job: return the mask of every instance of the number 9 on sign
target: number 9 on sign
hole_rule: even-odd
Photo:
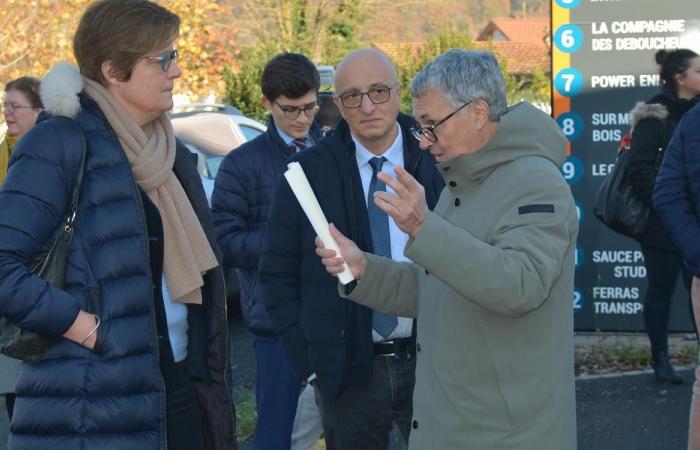
[[[582,178],[583,174],[583,166],[580,160],[574,156],[569,156],[562,166],[561,171],[564,177],[568,184],[574,184],[578,182]]]
[[[568,68],[560,71],[556,76],[554,82],[554,86],[560,95],[567,97],[573,97],[581,93],[584,87],[584,79],[581,72],[572,68]]]

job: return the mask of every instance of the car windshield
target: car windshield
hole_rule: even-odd
[[[244,134],[246,141],[250,141],[254,139],[258,136],[263,133],[263,131],[249,126],[243,125],[241,125],[240,128],[241,132]]]
[[[219,167],[224,158],[223,156],[211,156],[206,158],[206,165],[208,174],[208,178],[214,179],[218,173]]]

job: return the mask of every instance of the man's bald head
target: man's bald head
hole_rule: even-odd
[[[398,76],[394,65],[387,55],[376,49],[372,48],[356,49],[344,57],[337,67],[336,71],[335,80],[336,91],[342,92],[343,87],[349,82],[356,78],[356,74],[367,70],[384,76],[384,81],[394,83],[398,82]]]
[[[397,119],[400,107],[400,88],[396,71],[393,64],[385,54],[375,49],[359,49],[348,54],[338,66],[335,79],[336,93],[334,101],[353,134],[366,148],[376,155],[382,155],[393,142],[397,135]]]

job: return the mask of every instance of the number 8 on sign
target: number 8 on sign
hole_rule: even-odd
[[[558,116],[556,120],[562,131],[566,137],[570,142],[577,140],[582,135],[584,128],[583,121],[579,115],[573,112],[567,112]]]
[[[581,72],[572,68],[568,68],[560,71],[556,76],[554,82],[554,87],[559,94],[566,97],[572,97],[576,96],[582,92],[584,87],[584,79]]]

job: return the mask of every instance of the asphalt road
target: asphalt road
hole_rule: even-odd
[[[588,380],[578,379],[576,383],[578,433],[578,450],[685,450],[687,446],[688,415],[693,377],[693,370],[686,369],[678,372],[684,377],[684,385],[668,385],[656,383],[652,374],[618,376]]]
[[[650,373],[610,376],[588,379],[577,379],[576,384],[578,428],[577,436],[579,450],[682,450],[686,449],[689,405],[691,393],[692,371],[687,369],[680,371],[684,379],[684,384],[675,386],[658,384]],[[254,379],[255,365],[250,336],[237,320],[231,324],[231,344],[232,376],[235,390],[254,389]],[[4,402],[0,402],[0,450],[4,450],[6,446],[8,423],[4,408]],[[251,443],[243,443],[242,450],[252,449]]]

